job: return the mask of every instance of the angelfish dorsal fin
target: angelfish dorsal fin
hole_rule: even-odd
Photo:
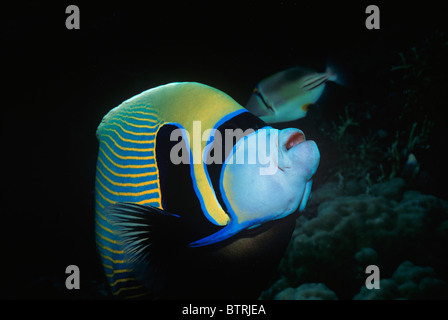
[[[124,251],[127,262],[135,274],[150,291],[157,293],[163,289],[166,277],[167,264],[169,264],[169,259],[173,252],[173,248],[182,246],[182,237],[176,237],[181,230],[181,225],[182,219],[177,215],[165,211],[152,206],[141,205],[133,203],[119,202],[105,208],[105,213],[112,225],[113,230],[119,240],[118,240]]]

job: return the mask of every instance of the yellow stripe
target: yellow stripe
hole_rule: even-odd
[[[109,277],[112,277],[117,274],[126,273],[130,273],[134,271],[131,269],[113,269],[115,268],[107,264],[103,263],[103,267],[112,270],[112,273],[110,274],[105,274]]]
[[[122,269],[118,270],[113,270],[115,271],[111,274],[105,273],[106,277],[111,278],[112,278],[118,274],[121,273],[129,273],[133,271],[134,270],[128,269]],[[105,266],[104,264],[103,266]],[[107,265],[106,266],[107,268]]]
[[[146,293],[138,294],[136,295],[123,297],[123,299],[133,299],[148,295],[151,293],[149,292],[144,292]]]
[[[103,140],[104,141],[102,141],[111,152],[117,157],[124,160],[146,160],[155,159],[155,157],[154,155],[145,157],[133,156],[123,156],[118,154],[111,148],[107,142]]]
[[[154,148],[143,148],[141,149],[137,148],[133,148],[123,147],[116,142],[113,138],[112,136],[108,135],[104,135],[104,137],[107,137],[111,139],[116,146],[120,149],[124,151],[128,151],[145,152],[149,152],[154,151]]]
[[[111,159],[110,158],[101,147],[99,150],[100,151],[101,151],[109,161],[110,162],[115,166],[121,168],[134,168],[138,169],[145,168],[155,167],[155,164],[137,165],[121,165],[116,163]]]
[[[134,113],[146,115],[153,116],[157,117],[159,114],[155,109],[150,109],[149,110],[148,105],[142,106],[144,105],[135,105],[137,106],[133,106],[129,111],[129,112]],[[150,112],[139,111],[135,111],[140,109],[145,109],[143,110],[148,111]],[[127,112],[126,110],[125,112]]]
[[[110,224],[110,222],[102,213],[101,214],[97,208],[96,210],[95,210],[98,215],[104,220],[108,223]],[[104,205],[101,204],[98,200],[99,199],[95,199],[95,201],[99,204],[101,208],[104,208]]]
[[[154,108],[149,104],[145,104],[141,103],[139,104],[133,104],[126,109],[123,110],[123,112],[128,113],[138,113],[157,117],[159,114],[158,110]],[[136,110],[141,110],[142,109],[147,112],[140,111],[138,111]]]
[[[163,209],[163,207],[162,207],[160,199],[146,199],[148,200],[143,200],[135,203],[140,204],[154,203],[157,203],[158,207]]]
[[[106,227],[101,224],[96,220],[95,222],[97,223],[99,227],[100,227],[104,230],[114,235],[115,235],[115,232],[112,230]]]
[[[115,272],[111,274],[105,273],[105,274],[107,278],[112,278],[116,276],[119,272]],[[132,271],[133,270],[123,269],[124,270],[123,273],[127,273]]]
[[[156,172],[151,172],[135,174],[123,174],[117,173],[110,169],[103,161],[100,157],[98,159],[103,166],[112,174],[118,177],[135,178],[147,176],[155,174],[157,174],[157,170]]]
[[[130,108],[130,110],[139,109],[144,109],[153,113],[156,115],[160,114],[159,113],[156,108],[155,110],[151,104],[140,103],[138,104],[133,104]]]
[[[98,220],[99,219],[95,219],[95,223],[101,228],[106,231],[114,235],[116,234],[114,231],[102,225]],[[98,209],[95,209],[96,214],[102,219],[108,223],[110,223],[110,221],[103,215],[102,215]],[[96,232],[99,236],[105,240],[116,244],[117,242],[114,240],[112,240],[100,234],[96,231]],[[95,199],[95,200],[101,208],[104,208],[104,205],[101,204],[98,200],[99,199]]]
[[[112,292],[113,295],[117,295],[121,293],[122,291],[133,290],[139,289],[143,288],[143,285],[137,285],[139,286],[129,287],[125,287],[121,288],[115,292]]]
[[[112,269],[113,272],[113,267],[109,265],[107,265],[103,263],[103,267],[105,268]],[[112,274],[109,276],[113,276],[113,274]]]
[[[112,287],[118,284],[118,283],[130,281],[135,281],[138,279],[134,278],[125,278],[121,279],[118,279],[114,281],[115,282],[108,284]]]
[[[156,123],[153,125],[140,125],[129,122],[126,121],[118,117],[119,116],[118,114],[116,118],[114,118],[114,121],[120,121],[130,126],[137,128],[144,128],[153,129],[160,125],[160,121]],[[122,117],[129,118],[125,116],[124,116]]]
[[[120,139],[121,140],[125,142],[140,144],[149,144],[154,143],[154,140],[137,140],[127,139],[122,137],[117,130],[108,128],[105,128],[102,130],[106,131],[110,131],[115,133]]]
[[[110,261],[115,264],[123,264],[127,261],[123,260],[115,260],[108,256],[103,254],[104,253],[99,252],[101,253],[99,253],[102,258]]]
[[[152,123],[160,123],[160,120],[158,115],[153,114],[141,111],[122,111],[118,114],[117,115],[125,118],[132,119],[140,121],[146,121]],[[149,116],[153,118],[145,118],[147,117],[142,118],[139,116],[140,114],[145,116]]]
[[[110,122],[109,125],[113,125],[117,126],[124,132],[132,135],[141,136],[153,136],[154,134],[155,133],[143,132],[136,132],[130,131],[124,128],[119,124],[115,122]]]
[[[100,217],[108,222],[109,222],[107,218],[106,218],[97,210],[95,211],[98,213]],[[97,198],[95,198],[96,203],[102,208],[104,208],[104,205],[103,205],[99,202]]]
[[[115,244],[116,246],[117,242],[117,241],[106,237],[98,232],[99,231],[95,231],[96,235],[100,237],[102,239],[109,242]],[[97,221],[95,221],[101,228],[106,229],[107,229],[107,228],[103,226]]]
[[[159,194],[160,191],[158,190],[148,190],[140,192],[134,192],[136,193],[130,192],[118,192],[111,190],[104,185],[97,176],[96,178],[96,181],[108,192],[114,195],[121,196],[135,196],[135,197],[144,195],[149,194],[155,194],[155,193]]]
[[[96,244],[101,248],[115,254],[122,254],[125,252],[122,250],[115,250],[103,245],[97,241],[96,240]]]
[[[99,167],[97,167],[97,171],[110,183],[116,186],[125,187],[137,187],[149,185],[154,183],[158,180],[150,180],[145,182],[139,183],[122,183],[116,182],[107,177],[102,171]]]
[[[128,130],[124,128],[123,127],[122,125],[116,122],[109,122],[109,125],[114,126],[118,126],[122,131],[135,136],[151,136],[155,135],[155,132],[137,132]],[[154,125],[154,128],[158,126],[156,125]]]
[[[129,116],[123,115],[124,113],[127,114],[134,114],[131,112],[124,112],[124,111],[120,113],[120,116],[125,118],[137,120],[141,121],[145,121],[154,123],[158,123],[159,121],[154,119],[150,119],[140,118],[132,116]]]
[[[113,204],[116,202],[114,201],[113,201],[104,196],[99,190],[98,187],[95,187],[95,189],[100,196],[105,200],[110,203]]]

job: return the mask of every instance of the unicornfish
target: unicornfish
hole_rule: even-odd
[[[253,90],[253,92],[245,107],[255,115],[258,116],[267,123],[274,123],[292,121],[305,117],[309,106],[315,103],[319,99],[323,92],[327,81],[336,81],[336,75],[328,68],[326,72],[318,73],[311,69],[300,67],[295,67],[278,72],[260,81]]]
[[[294,212],[303,211],[311,192],[312,178],[318,166],[320,157],[316,142],[306,140],[302,130],[292,128],[281,130],[274,129],[244,108],[229,96],[221,91],[206,85],[192,82],[178,82],[152,88],[125,101],[105,114],[97,130],[99,145],[95,185],[95,230],[97,247],[112,296],[119,298],[255,298],[275,269],[294,227]]]

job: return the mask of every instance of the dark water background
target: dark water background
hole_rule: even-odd
[[[374,185],[383,173],[377,164],[382,162],[386,177],[392,172],[392,162],[386,154],[400,130],[399,144],[402,154],[398,176],[405,177],[406,138],[414,121],[422,128],[425,116],[431,121],[431,130],[413,151],[419,161],[420,171],[418,178],[404,180],[407,187],[448,200],[445,183],[448,177],[444,158],[446,146],[447,50],[443,12],[437,3],[395,2],[391,4],[377,3],[381,11],[381,30],[367,30],[364,26],[366,2],[313,3],[309,1],[248,1],[243,4],[205,2],[192,5],[187,2],[158,5],[128,2],[77,2],[81,13],[81,30],[66,30],[65,25],[67,1],[52,4],[40,1],[25,1],[2,7],[1,20],[2,91],[1,122],[2,152],[2,221],[1,296],[5,298],[106,298],[107,293],[94,242],[94,183],[97,152],[96,127],[108,110],[130,97],[152,87],[175,81],[198,81],[220,89],[244,106],[254,85],[266,76],[295,65],[305,65],[323,72],[329,60],[347,76],[350,87],[329,84],[322,99],[310,111],[308,117],[278,127],[299,127],[320,146],[322,159],[315,182],[316,189],[333,180],[353,162],[343,166],[344,153],[359,152],[358,146],[364,143],[373,150],[367,172]],[[65,267],[72,264],[79,265],[82,289],[76,292],[64,290]],[[346,111],[359,124],[348,129],[343,140],[335,141],[335,128],[342,123]],[[404,65],[404,60],[415,68],[392,68]],[[446,272],[438,275],[443,281],[448,281]],[[367,136],[375,137],[374,142],[367,145]],[[412,107],[403,112],[406,103]]]

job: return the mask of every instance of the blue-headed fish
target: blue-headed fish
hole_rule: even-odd
[[[291,128],[279,131],[270,127],[221,91],[199,83],[185,82],[167,84],[146,91],[127,100],[106,115],[97,129],[99,144],[95,189],[96,209],[96,242],[111,292],[118,298],[156,297],[161,298],[226,298],[231,293],[238,297],[249,288],[260,286],[259,279],[253,275],[267,272],[268,266],[275,268],[287,244],[294,225],[294,219],[288,219],[293,212],[304,209],[311,192],[312,177],[318,166],[320,155],[315,142],[306,140],[303,131]],[[266,141],[275,141],[268,152],[264,152],[259,163],[237,162],[241,156],[255,152],[266,145]],[[231,138],[230,148],[226,147],[221,138],[238,129],[245,133]],[[276,169],[269,174],[259,174],[269,161]],[[180,163],[172,160],[182,150],[188,161]],[[222,151],[223,161],[208,161]],[[281,242],[281,248],[275,245]]]
[[[264,79],[258,83],[245,107],[255,115],[258,116],[267,123],[274,123],[292,121],[305,117],[309,106],[315,103],[319,99],[323,92],[327,81],[336,81],[337,79],[335,74],[329,67],[326,72],[320,73],[308,68],[300,67],[295,67],[278,72]]]

